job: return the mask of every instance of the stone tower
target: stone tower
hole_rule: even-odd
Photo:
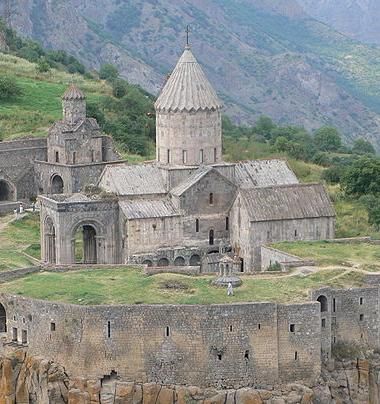
[[[176,166],[193,166],[218,163],[222,161],[222,138],[221,115],[222,105],[212,87],[191,51],[188,45],[185,50],[157,100],[155,104],[156,114],[156,160],[162,164]]]
[[[82,120],[86,119],[86,98],[83,92],[73,84],[66,90],[62,98],[63,114],[63,119],[65,123],[74,124]]]

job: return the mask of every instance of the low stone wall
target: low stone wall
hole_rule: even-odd
[[[153,275],[165,273],[170,273],[188,275],[194,276],[195,275],[200,275],[201,271],[200,270],[200,266],[179,266],[157,267],[152,267],[144,266],[144,273],[147,275]]]
[[[35,267],[22,268],[8,271],[0,272],[0,283],[3,283],[26,276],[26,275],[34,273],[39,272],[41,268],[39,266],[35,266]]]
[[[354,238],[341,238],[337,239],[325,240],[329,243],[333,243],[352,244],[360,244],[365,243],[369,244],[380,245],[380,240],[376,240],[371,238],[372,237],[356,237]]]
[[[280,265],[282,271],[285,272],[291,268],[303,266],[314,266],[315,262],[311,260],[305,260],[297,256],[266,246],[261,246],[261,267],[262,271],[266,271],[273,265],[277,263]]]

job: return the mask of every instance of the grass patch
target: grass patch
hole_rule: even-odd
[[[16,221],[8,222],[14,215],[1,218],[0,225],[0,271],[2,271],[34,265],[34,262],[23,254],[24,252],[36,259],[40,259],[40,241],[39,220],[39,216],[36,212],[35,214],[27,214],[22,218]]]
[[[243,285],[235,290],[234,296],[228,297],[224,289],[213,287],[210,283],[214,276],[192,277],[176,274],[160,274],[146,277],[140,269],[132,268],[92,269],[63,273],[45,273],[33,274],[24,278],[16,280],[0,286],[1,291],[35,298],[79,304],[199,304],[230,303],[256,301],[274,301],[284,303],[302,301],[308,298],[308,290],[322,286],[345,287],[361,286],[363,278],[360,273],[351,272],[346,274],[341,270],[323,270],[306,277],[299,276],[265,279],[258,277],[243,276]]]
[[[366,244],[367,243],[351,244],[336,243],[324,241],[319,241],[317,242],[286,242],[274,244],[274,247],[300,257],[314,260],[321,266],[330,266],[335,265],[351,267],[355,266],[359,266],[364,269],[373,265],[377,265],[380,259],[380,249],[378,245]]]

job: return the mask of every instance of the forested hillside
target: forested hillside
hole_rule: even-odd
[[[364,46],[336,32],[308,16],[295,0],[282,1],[254,0],[197,0],[172,2],[167,0],[141,1],[100,0],[93,2],[82,0],[57,0],[49,2],[38,0],[26,0],[22,3],[10,0],[12,10],[9,21],[24,35],[38,39],[48,47],[65,50],[75,55],[88,67],[99,68],[101,64],[112,62],[130,82],[139,84],[152,93],[157,93],[182,50],[185,40],[184,27],[191,24],[191,40],[194,51],[223,100],[228,114],[236,122],[254,123],[260,115],[267,115],[280,124],[295,124],[313,130],[323,125],[333,125],[340,129],[346,141],[351,142],[358,137],[364,137],[380,148],[380,96],[379,71],[380,49]]]

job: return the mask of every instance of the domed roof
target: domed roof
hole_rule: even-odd
[[[72,83],[68,89],[67,89],[62,98],[64,100],[83,100],[86,98],[84,94],[78,87],[73,84]]]
[[[222,104],[191,51],[187,46],[156,102],[155,107],[157,111],[174,112],[208,110],[216,110],[222,108]]]

